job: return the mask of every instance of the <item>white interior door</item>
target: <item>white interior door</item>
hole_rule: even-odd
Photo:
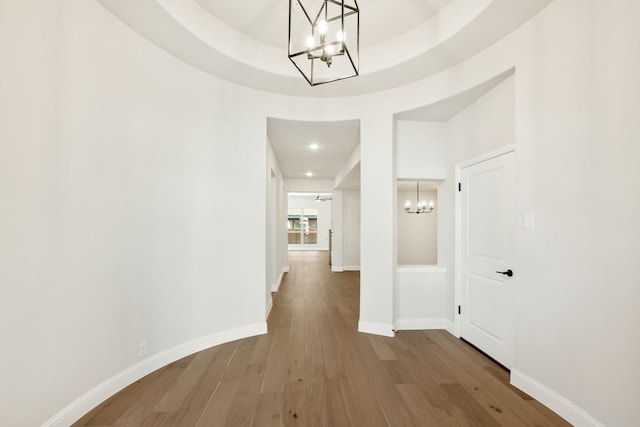
[[[515,283],[513,268],[515,245],[514,235],[515,227],[515,218],[514,151],[464,168],[460,172],[460,272],[460,336],[468,341],[508,368],[513,364],[513,290]]]

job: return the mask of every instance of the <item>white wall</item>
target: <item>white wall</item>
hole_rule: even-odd
[[[383,93],[337,99],[290,98],[237,87],[193,70],[146,41],[92,1],[56,0],[0,1],[0,6],[0,49],[3,59],[3,77],[0,81],[0,281],[3,293],[0,299],[0,379],[0,425],[38,425],[74,401],[80,409],[93,406],[88,391],[124,371],[135,379],[153,365],[138,365],[137,346],[144,337],[160,362],[179,355],[171,349],[210,345],[218,338],[259,332],[264,322],[265,243],[247,247],[246,241],[266,238],[266,207],[265,117],[305,120],[361,119],[361,330],[388,335],[395,319],[395,178],[393,115],[447,98],[515,68],[513,112],[518,216],[533,211],[537,228],[517,231],[516,347],[513,376],[516,383],[578,425],[631,426],[640,418],[640,409],[634,402],[639,377],[640,331],[639,236],[640,191],[633,191],[640,178],[637,110],[640,100],[638,43],[640,3],[627,0],[556,0],[533,20],[483,52],[433,77]],[[447,153],[447,175],[456,158],[483,152],[509,135],[507,119],[492,139],[476,136],[491,133],[479,108],[464,128],[452,125],[447,138],[465,139],[464,152],[452,146]],[[451,182],[439,187],[439,263],[451,259],[453,240],[444,238],[453,208],[454,188]],[[245,206],[247,201],[262,201],[231,217],[228,206]],[[447,315],[454,318],[450,294]],[[233,178],[233,188],[222,185]]]
[[[110,392],[176,357],[234,338],[265,332],[265,244],[247,244],[265,236],[265,115],[256,113],[242,91],[192,69],[149,44],[93,1],[48,1],[0,2],[0,50],[4,62],[0,87],[0,317],[0,403],[0,426],[38,426],[81,396],[93,407]],[[148,354],[140,359],[137,352],[142,341],[148,342]],[[96,394],[84,394],[109,379],[113,379]],[[251,209],[235,209],[252,201]],[[247,126],[237,126],[238,116]]]
[[[339,190],[334,190],[332,194],[332,215],[331,230],[332,230],[330,246],[331,247],[330,258],[332,271],[337,272],[343,271],[343,193]]]
[[[360,191],[344,191],[342,199],[343,209],[343,261],[345,270],[360,270],[360,246],[361,242],[360,227],[361,214],[360,207]]]
[[[334,189],[333,180],[306,179],[284,179],[286,192],[330,192]]]
[[[397,262],[399,266],[416,265],[434,265],[438,264],[437,257],[437,219],[438,215],[437,198],[437,192],[433,191],[420,191],[421,200],[429,201],[433,201],[435,205],[434,210],[430,213],[426,214],[407,214],[404,210],[406,200],[411,201],[414,209],[416,205],[416,193],[399,191],[397,198]]]
[[[361,150],[359,144],[344,162],[334,180],[334,192],[332,236],[333,240],[332,251],[332,270],[338,272],[349,270],[360,270],[360,190],[354,190],[360,187],[360,172]],[[343,190],[348,194],[343,196]],[[343,203],[345,196],[347,200]]]
[[[559,393],[601,423],[610,426],[631,426],[637,424],[640,414],[635,391],[640,380],[640,286],[640,265],[636,260],[640,250],[640,191],[636,191],[640,176],[637,161],[640,157],[638,108],[640,104],[640,57],[630,53],[638,51],[640,34],[637,18],[640,14],[640,1],[579,1],[555,1],[536,21],[524,28],[526,50],[516,71],[516,139],[519,147],[516,153],[517,213],[533,212],[537,223],[533,230],[516,229],[516,243],[518,283],[516,310],[516,362],[518,384],[537,388],[535,394],[547,399],[549,390]]]
[[[446,320],[448,313],[446,302],[446,290],[447,272],[446,268],[438,266],[420,266],[403,267],[399,266],[397,270],[396,285],[396,315],[395,324],[397,330],[445,329],[449,327]]]
[[[446,122],[411,121],[399,120],[396,123],[397,179],[441,180],[447,176],[446,161]]]
[[[396,171],[395,152],[393,141],[393,117],[381,111],[373,112],[361,121],[361,274],[360,305],[360,316],[358,331],[393,337],[394,321],[394,291],[396,255],[395,220],[396,187],[395,178]]]
[[[356,183],[359,187],[359,181],[355,183],[351,181],[354,171],[359,171],[359,166],[361,158],[361,152],[360,145],[358,145],[344,162],[334,179],[334,188],[339,189],[344,189],[351,190],[350,186]],[[359,173],[357,173],[357,177],[359,178]]]
[[[267,176],[266,180],[267,188],[267,210],[266,221],[267,233],[266,246],[267,264],[266,283],[267,313],[272,305],[271,292],[277,291],[284,273],[288,271],[287,232],[287,196],[284,190],[284,180],[276,156],[267,136],[267,166],[266,170]]]

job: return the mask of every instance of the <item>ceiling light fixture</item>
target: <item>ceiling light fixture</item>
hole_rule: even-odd
[[[289,24],[288,57],[311,86],[323,84],[356,76],[359,74],[359,8],[356,0],[289,0]],[[321,6],[316,10],[312,7]]]
[[[313,173],[311,172],[307,172],[306,175],[308,177],[312,177],[313,175]]]
[[[314,151],[315,151],[319,149],[319,145],[317,143],[313,143],[309,145],[309,148]]]
[[[327,194],[323,193],[318,193],[317,198],[316,196],[316,201],[319,202],[331,201],[332,199],[332,194],[328,193]]]
[[[434,202],[429,200],[428,206],[425,200],[420,201],[419,192],[419,180],[416,183],[416,199],[417,207],[415,211],[411,211],[411,203],[408,199],[406,203],[404,209],[406,213],[414,214],[427,213],[431,213],[434,208]]]

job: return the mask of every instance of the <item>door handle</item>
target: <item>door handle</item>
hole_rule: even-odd
[[[508,276],[508,277],[512,277],[513,275],[513,271],[511,269],[507,269],[509,270],[503,272],[501,271],[496,271],[496,273],[502,274]]]

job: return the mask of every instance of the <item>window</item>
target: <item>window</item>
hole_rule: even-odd
[[[288,243],[291,244],[314,245],[318,243],[317,232],[317,209],[288,209]]]

